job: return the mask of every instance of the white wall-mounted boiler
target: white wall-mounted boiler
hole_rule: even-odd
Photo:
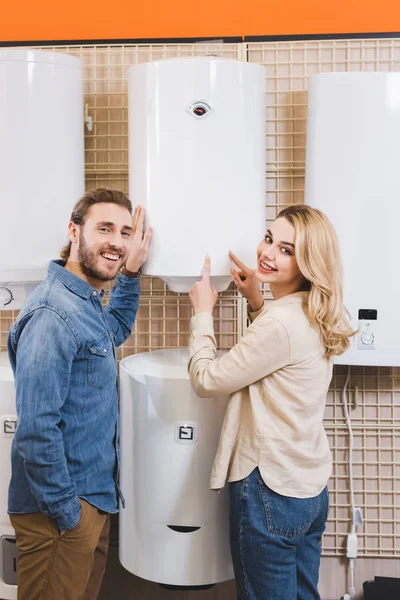
[[[121,488],[126,501],[126,508],[120,511],[120,561],[128,571],[145,579],[172,586],[205,586],[234,578],[229,547],[228,516],[228,492],[226,488],[218,492],[209,489],[209,481],[227,403],[227,397],[198,398],[192,389],[187,371],[188,353],[186,349],[170,349],[138,354],[122,360],[120,366],[121,448]]]
[[[255,249],[265,233],[265,164],[266,156],[265,71],[260,65],[214,57],[189,57],[150,62],[132,66],[128,72],[129,118],[129,186],[131,199],[146,206],[148,222],[154,229],[149,258],[142,270],[145,274],[161,277],[173,292],[188,292],[200,275],[206,253],[211,257],[213,283],[219,292],[227,288],[231,280],[228,250],[232,251],[250,266],[256,267]]]
[[[398,307],[400,292],[399,258],[400,186],[400,72],[346,72],[318,74],[310,77],[308,91],[308,116],[305,202],[322,210],[331,220],[338,234],[344,271],[344,302],[350,312],[354,329],[359,329],[348,351],[336,359],[336,363],[352,365],[400,366],[400,313]]]
[[[29,292],[46,276],[48,261],[59,257],[60,250],[67,240],[67,227],[72,207],[84,192],[84,119],[82,69],[80,60],[72,56],[55,53],[28,50],[0,49],[0,209],[3,226],[0,238],[0,309],[20,309]]]

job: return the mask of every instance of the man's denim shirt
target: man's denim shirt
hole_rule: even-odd
[[[139,302],[139,279],[131,279],[119,274],[110,296],[110,303],[104,309],[101,302],[103,294],[64,268],[62,261],[52,261],[49,266],[48,276],[30,296],[8,336],[8,351],[15,378],[18,424],[12,447],[12,476],[9,491],[9,513],[18,514],[40,512],[55,519],[60,530],[72,529],[80,519],[80,497],[102,510],[111,514],[118,511],[119,434],[116,347],[122,344],[131,333]]]

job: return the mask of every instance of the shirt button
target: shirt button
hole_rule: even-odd
[[[93,296],[97,296],[97,292],[95,290],[93,293]]]

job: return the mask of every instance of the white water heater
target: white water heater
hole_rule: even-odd
[[[398,300],[400,296],[399,257],[398,241],[399,237],[400,153],[400,73],[396,72],[319,73],[310,78],[308,92],[308,116],[305,202],[322,210],[331,220],[338,234],[344,271],[344,302],[351,314],[353,328],[359,330],[348,351],[335,359],[338,364],[388,366],[400,366],[400,313],[398,309]]]
[[[11,475],[11,447],[17,423],[14,378],[6,353],[0,353],[0,473],[1,477],[0,484],[0,599],[5,600],[15,600],[17,596],[16,576],[17,564],[17,552],[15,540],[15,533],[12,527],[7,513],[8,497],[8,487]]]
[[[232,251],[248,265],[255,268],[256,247],[265,234],[265,170],[266,152],[265,71],[260,65],[213,57],[196,57],[155,61],[132,66],[128,72],[129,116],[129,188],[132,201],[146,206],[148,223],[154,230],[148,261],[142,269],[144,273],[162,278],[173,292],[188,292],[200,275],[206,254],[211,258],[213,282],[218,291],[226,290],[231,280],[228,250]]]
[[[187,372],[188,352],[183,348],[144,353],[125,358],[120,364],[121,454],[121,488],[126,501],[126,508],[120,511],[120,561],[126,569],[137,576],[169,586],[207,586],[233,578],[229,546],[228,517],[228,493],[226,488],[218,492],[209,490],[209,482],[227,401],[226,397],[198,398],[192,389]]]
[[[12,309],[20,308],[29,293],[46,275],[49,260],[58,258],[61,247],[67,242],[67,226],[73,205],[84,192],[84,120],[82,71],[80,59],[71,56],[40,51],[5,49],[0,51],[0,208],[3,225],[0,240],[0,308]]]

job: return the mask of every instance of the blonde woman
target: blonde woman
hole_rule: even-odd
[[[327,483],[331,473],[331,454],[323,424],[325,401],[332,374],[332,359],[345,351],[353,334],[342,301],[342,274],[337,238],[331,223],[320,211],[304,205],[295,205],[281,211],[257,249],[257,269],[252,271],[231,254],[231,258],[239,269],[231,272],[239,291],[247,299],[251,324],[238,344],[222,357],[217,358],[212,313],[218,295],[210,284],[210,260],[206,259],[202,281],[195,284],[190,293],[194,314],[191,325],[189,372],[192,384],[198,396],[230,395],[211,478],[211,488],[220,489],[228,479],[230,486],[230,528],[231,548],[239,600],[316,600],[320,598],[317,588],[322,538],[328,514],[328,496]],[[275,301],[265,306],[259,282],[269,284]]]

